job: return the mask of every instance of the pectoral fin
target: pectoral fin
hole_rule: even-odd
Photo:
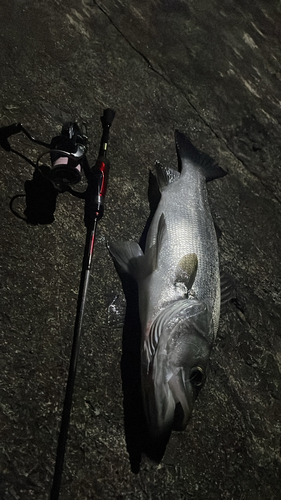
[[[176,273],[175,285],[181,283],[185,286],[187,290],[190,290],[192,286],[195,279],[198,267],[198,259],[196,253],[186,254],[179,262],[177,266]]]

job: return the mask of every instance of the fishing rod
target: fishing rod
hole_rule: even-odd
[[[87,171],[88,186],[86,192],[84,221],[87,231],[83,263],[81,275],[75,322],[71,355],[63,409],[57,451],[55,469],[51,491],[50,500],[57,500],[59,496],[67,437],[72,403],[72,399],[81,339],[82,324],[91,269],[92,265],[97,225],[103,214],[104,208],[104,202],[107,185],[109,169],[109,162],[106,156],[109,137],[109,129],[116,113],[110,109],[106,109],[101,119],[103,130],[98,158],[94,167]]]
[[[77,197],[85,199],[84,222],[87,229],[78,297],[70,361],[57,448],[55,468],[50,496],[50,500],[55,500],[59,498],[68,431],[70,420],[72,402],[82,331],[82,326],[94,250],[97,226],[98,222],[103,216],[106,191],[110,164],[107,155],[109,132],[116,112],[111,109],[105,109],[101,121],[103,130],[98,157],[94,166],[90,168],[86,155],[88,137],[82,133],[76,122],[64,124],[60,135],[53,138],[50,144],[34,138],[19,122],[0,129],[0,146],[7,151],[15,153],[35,167],[35,172],[32,181],[26,181],[25,185],[27,208],[25,212],[27,222],[35,223],[49,223],[53,221],[53,213],[55,209],[57,193],[67,191]],[[24,133],[29,139],[37,144],[50,150],[41,154],[35,163],[21,153],[11,147],[8,138],[20,132]],[[71,186],[80,182],[83,169],[87,180],[87,190],[83,193],[73,190]],[[47,189],[48,195],[47,199],[43,197],[44,202],[48,202],[50,209],[47,214],[42,207],[42,195]],[[47,166],[43,160],[46,155],[50,155],[51,167]],[[37,216],[33,215],[37,210]],[[35,191],[37,196],[33,197]],[[39,188],[41,191],[38,197]]]

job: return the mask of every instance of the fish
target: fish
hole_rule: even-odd
[[[219,324],[221,295],[220,290],[220,275],[217,237],[209,205],[206,182],[222,177],[227,173],[211,157],[197,149],[186,135],[176,130],[175,139],[178,161],[178,170],[156,163],[155,172],[161,197],[147,233],[144,253],[137,242],[109,242],[109,250],[114,260],[122,271],[127,273],[137,281],[139,298],[139,311],[141,327],[141,380],[144,410],[149,431],[152,437],[158,438],[174,430],[181,431],[185,429],[191,417],[195,401],[206,380],[206,376],[211,350],[215,340]]]

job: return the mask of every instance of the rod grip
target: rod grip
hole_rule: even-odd
[[[104,209],[104,204],[107,187],[109,170],[110,164],[108,159],[104,157],[99,157],[95,165],[91,170],[90,175],[88,181],[88,186],[86,191],[85,204],[85,211],[84,220],[86,227],[90,229],[93,225],[95,219],[100,220],[103,215]]]

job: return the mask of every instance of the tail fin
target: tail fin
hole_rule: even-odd
[[[175,139],[180,171],[183,165],[184,161],[191,162],[199,168],[205,177],[207,182],[226,175],[227,174],[215,161],[215,160],[208,155],[204,153],[199,151],[184,134],[176,130],[175,133]]]

